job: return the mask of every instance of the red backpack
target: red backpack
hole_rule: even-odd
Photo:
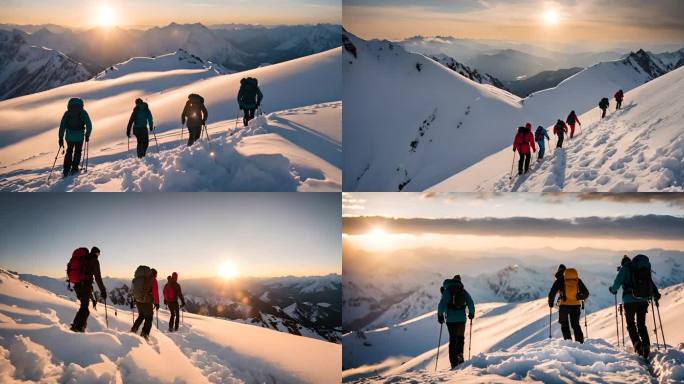
[[[175,302],[176,300],[176,291],[174,282],[171,282],[167,283],[164,289],[164,295],[166,300],[170,302]]]
[[[82,247],[73,251],[71,258],[67,265],[67,275],[69,283],[76,283],[80,282],[85,281],[89,278],[86,267],[87,263],[87,257],[89,254],[89,249]]]

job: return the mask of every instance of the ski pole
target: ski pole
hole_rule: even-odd
[[[617,296],[615,293],[614,297],[615,303],[615,309],[616,329],[616,336],[618,347],[620,346],[620,336],[618,318],[618,311]],[[624,348],[624,344],[623,342],[623,346]]]
[[[46,181],[46,185],[48,183],[50,179],[56,165],[56,162],[59,155],[60,149],[61,151],[63,147],[64,146],[60,145],[54,159],[52,167],[49,175]]]
[[[665,341],[664,329],[663,328],[662,321],[659,309],[659,304],[660,303],[656,302],[656,309],[658,313],[658,317],[660,325],[660,328],[662,336],[663,344],[666,351],[667,349],[667,345]]]
[[[440,326],[439,338],[438,341],[437,354],[435,366],[435,371],[437,371],[437,368],[439,356],[439,351],[441,344],[441,338],[443,326],[443,323],[441,323]]]
[[[622,342],[623,348],[626,344],[625,343],[624,320],[623,304],[620,304],[619,307],[620,315],[621,323],[620,321],[621,327]]]
[[[159,154],[160,151],[158,141],[156,135],[155,129],[152,130],[152,131],[154,139],[155,139],[156,146]]]
[[[549,339],[553,338],[552,337],[552,307],[549,307]]]
[[[472,317],[470,320],[469,338],[468,358],[469,360],[471,355],[471,351],[472,333]]]
[[[105,311],[106,327],[109,328],[108,325],[108,319],[107,308],[106,297],[104,300]]]
[[[658,333],[654,307],[653,301],[651,298],[651,305],[653,318],[654,324],[654,330],[656,338],[656,345],[658,350],[660,350],[659,336]]]

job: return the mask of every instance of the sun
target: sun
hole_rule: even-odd
[[[376,238],[381,238],[385,236],[387,234],[383,228],[379,227],[375,227],[370,231],[370,235],[371,235]]]
[[[559,21],[559,16],[556,10],[548,10],[544,13],[543,18],[545,24],[553,26],[553,25],[557,25]]]
[[[116,12],[114,8],[107,4],[101,4],[96,10],[95,20],[97,25],[105,27],[110,27],[116,25],[118,21]]]
[[[237,265],[232,261],[228,260],[223,262],[219,267],[218,272],[220,277],[226,280],[233,279],[238,276],[239,272]]]

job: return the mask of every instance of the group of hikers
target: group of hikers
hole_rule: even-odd
[[[63,166],[63,177],[79,174],[84,142],[89,143],[93,125],[88,113],[84,107],[84,101],[79,98],[71,98],[68,102],[67,111],[63,114],[58,133],[60,151],[67,140]],[[126,135],[130,140],[131,130],[137,141],[136,153],[138,158],[145,157],[149,144],[149,133],[154,133],[154,122],[152,113],[147,103],[140,98],[137,98],[126,128]],[[208,113],[203,97],[194,93],[189,95],[181,115],[181,139],[183,127],[188,126],[188,136],[187,146],[190,146],[198,140],[202,133],[202,128],[206,128]],[[256,78],[249,77],[241,79],[237,99],[239,108],[243,113],[243,123],[246,127],[250,120],[254,119],[256,112],[260,107],[263,97]]]
[[[519,154],[518,167],[518,175],[522,175],[529,172],[531,158],[531,154],[539,149],[538,156],[538,161],[544,159],[545,149],[545,140],[550,140],[548,132],[543,126],[539,125],[533,135],[532,130],[532,125],[529,121],[525,126],[518,127],[513,144],[513,152]],[[556,148],[562,148],[565,136],[569,132],[570,139],[574,138],[576,125],[582,125],[573,109],[565,120],[558,119],[553,128],[552,133],[557,136]],[[602,118],[605,117],[606,110],[609,106],[608,98],[603,97],[599,103],[599,106],[602,110]],[[619,90],[614,96],[617,104],[616,110],[620,109],[624,96],[623,90]]]
[[[67,281],[77,296],[80,306],[71,325],[70,330],[74,332],[85,332],[89,315],[89,305],[92,300],[94,309],[97,301],[93,298],[93,282],[97,283],[99,290],[99,295],[106,305],[107,291],[102,280],[100,265],[98,259],[101,253],[99,247],[93,246],[90,251],[83,246],[73,251],[67,266]],[[130,331],[136,334],[142,324],[141,337],[148,339],[152,326],[154,310],[159,310],[160,304],[156,269],[141,265],[136,270],[133,277],[129,294],[130,309],[137,308],[138,315],[134,322]],[[163,292],[164,303],[168,308],[170,315],[168,330],[172,332],[179,330],[180,309],[185,307],[185,301],[180,284],[178,282],[178,274],[174,271],[167,279]]]
[[[651,264],[647,255],[639,254],[632,259],[625,255],[622,259],[618,272],[608,291],[615,296],[617,322],[617,290],[622,287],[622,296],[621,313],[623,308],[629,336],[635,352],[647,360],[650,353],[650,342],[646,321],[649,304],[658,308],[661,296],[652,278]],[[572,340],[573,333],[575,342],[582,343],[586,340],[580,323],[581,313],[590,292],[580,278],[577,270],[561,264],[555,274],[555,280],[548,295],[549,315],[549,338],[551,338],[551,311],[554,306],[558,306],[558,320],[564,340]],[[441,343],[441,325],[446,323],[449,335],[449,357],[452,370],[464,361],[463,357],[466,325],[466,308],[472,334],[472,321],[475,316],[475,307],[473,299],[465,288],[460,275],[456,275],[451,279],[445,280],[440,288],[441,296],[437,309],[437,319],[440,326],[440,345]]]

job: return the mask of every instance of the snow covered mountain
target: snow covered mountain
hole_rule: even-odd
[[[14,274],[0,270],[0,382],[26,381],[30,382],[161,383],[315,383],[340,381],[341,346],[333,343],[296,336],[244,324],[192,314],[184,313],[183,323],[177,333],[166,333],[153,328],[149,343],[142,338],[129,332],[133,314],[126,308],[109,306],[106,320],[102,304],[91,312],[86,334],[75,334],[67,329],[78,307],[76,302],[53,294],[20,279]],[[167,329],[169,314],[165,309],[159,309],[159,329]]]
[[[56,50],[31,45],[26,41],[22,32],[16,30],[12,31],[0,31],[0,100],[31,94],[64,85],[87,80],[91,75],[84,66]]]
[[[470,66],[491,74],[504,81],[509,81],[524,77],[530,76],[549,69],[555,69],[555,64],[552,60],[511,49],[505,49],[492,54],[485,54],[479,55],[471,59],[467,62]]]
[[[343,55],[344,99],[350,113],[344,116],[344,140],[347,144],[344,169],[344,189],[351,191],[419,191],[429,188],[510,145],[517,127],[527,122],[548,127],[559,118],[565,118],[571,109],[580,114],[593,108],[603,96],[611,96],[617,89],[630,90],[666,72],[652,56],[638,51],[619,61],[599,63],[572,76],[553,88],[535,93],[523,99],[495,87],[476,83],[421,55],[409,53],[396,44],[388,41],[365,41],[345,32],[345,51]],[[473,190],[472,184],[463,184],[457,190]],[[393,111],[384,114],[377,111]]]
[[[544,71],[537,74],[523,79],[506,82],[505,85],[512,93],[524,98],[535,92],[555,87],[564,80],[577,73],[583,70],[583,68],[575,67],[574,68],[562,69],[550,71]]]
[[[458,62],[453,58],[443,54],[438,54],[429,56],[437,62],[471,80],[481,84],[487,84],[492,85],[498,88],[506,90],[506,88],[502,82],[496,78],[486,73],[482,74],[477,71],[477,69],[473,69],[463,64]]]
[[[179,69],[160,72],[137,72],[103,81],[90,81],[70,85],[0,103],[0,117],[7,122],[0,130],[0,190],[66,190],[171,191],[209,191],[340,190],[342,159],[341,104],[342,82],[339,67],[341,48],[332,50],[283,63],[229,75],[217,76],[215,72],[205,69]],[[91,170],[78,177],[45,184],[57,147],[57,128],[69,97],[82,97],[94,126],[89,152]],[[147,101],[153,114],[156,127],[147,158],[142,161],[131,158],[125,135],[125,128],[137,96]],[[187,131],[180,133],[179,118],[189,93],[198,93],[204,97],[208,112],[208,132],[211,142],[204,140],[191,148],[181,145],[180,136],[187,137]],[[264,95],[263,108],[266,114],[252,121],[249,127],[242,129],[236,100],[240,79],[247,76],[256,77]],[[15,112],[27,108],[44,111],[27,119]]]
[[[431,190],[471,190],[552,191],[610,191],[614,192],[635,191],[682,191],[684,187],[684,173],[681,165],[684,160],[684,130],[681,125],[684,115],[680,94],[684,83],[684,70],[680,68],[626,93],[623,110],[613,111],[604,119],[600,119],[600,111],[597,107],[578,117],[583,124],[581,133],[562,148],[555,151],[535,166],[529,175],[510,181],[507,167],[511,154],[506,148],[435,186]]]
[[[216,75],[223,75],[231,72],[221,66],[210,61],[205,61],[199,57],[188,52],[180,48],[178,51],[155,57],[135,57],[123,62],[109,67],[94,77],[98,80],[105,80],[118,78],[132,73],[149,72],[162,72],[185,69],[192,70],[203,70]]]

